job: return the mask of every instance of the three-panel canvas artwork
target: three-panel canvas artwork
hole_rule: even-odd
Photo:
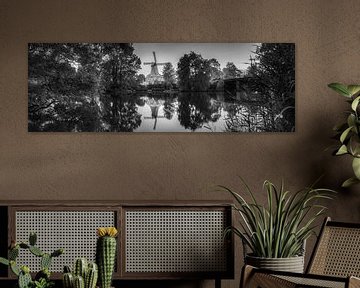
[[[29,43],[28,48],[28,131],[33,132],[238,132],[295,132],[295,45],[291,43]]]

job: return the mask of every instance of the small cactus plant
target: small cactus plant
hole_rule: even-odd
[[[96,258],[97,264],[99,268],[99,283],[101,288],[110,288],[111,286],[112,276],[114,269],[116,254],[116,237],[118,233],[115,227],[102,227],[97,229],[97,234],[99,238],[97,240],[96,254]]]
[[[78,258],[74,264],[74,273],[72,273],[70,267],[66,266],[64,267],[63,280],[63,288],[95,288],[97,283],[98,275],[98,268],[96,263],[89,262],[84,258]]]
[[[5,265],[10,266],[11,271],[18,277],[18,287],[21,288],[47,288],[52,286],[53,282],[50,281],[50,272],[49,270],[53,257],[57,257],[64,253],[63,249],[59,249],[50,254],[44,253],[41,249],[36,246],[37,238],[36,233],[30,233],[29,240],[29,244],[23,242],[17,243],[13,241],[10,246],[8,253],[8,259],[0,257],[0,263]],[[41,269],[36,275],[34,281],[30,274],[30,270],[28,266],[21,266],[20,268],[16,262],[20,249],[25,249],[34,255],[41,258],[41,262],[40,263]]]

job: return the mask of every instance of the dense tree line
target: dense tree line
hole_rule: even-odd
[[[131,131],[140,125],[140,116],[133,113],[136,107],[134,101],[121,97],[144,80],[137,72],[140,68],[140,59],[134,53],[134,49],[131,44],[75,44],[29,44],[28,54],[29,72],[29,102],[28,106],[29,120],[29,131]]]

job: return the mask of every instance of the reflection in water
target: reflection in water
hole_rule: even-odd
[[[185,129],[189,129],[193,131],[203,127],[210,122],[216,122],[219,118],[220,107],[221,103],[210,98],[209,94],[205,93],[197,92],[193,92],[191,93],[182,93],[179,97],[178,118],[181,124]]]
[[[104,115],[103,114],[104,124],[105,130],[113,132],[132,132],[141,125],[141,114],[138,113],[138,107],[136,103],[136,97],[131,97],[131,95],[125,93],[121,93],[117,94],[113,93],[104,95],[102,101],[104,106],[102,110]]]
[[[156,99],[152,97],[150,98],[147,97],[144,99],[146,104],[150,107],[151,111],[151,117],[146,117],[145,115],[144,119],[154,119],[154,123],[153,130],[156,130],[157,120],[159,118],[164,118],[164,116],[160,116],[158,115],[160,106],[162,106],[165,101],[162,99]]]
[[[141,132],[151,131],[168,132],[184,132],[188,131],[205,132],[224,132],[228,131],[245,132],[256,132],[265,131],[266,120],[268,112],[266,108],[254,103],[242,103],[238,100],[225,98],[223,93],[188,92],[186,93],[160,93],[156,94],[146,93],[130,93],[118,95],[116,98],[112,97],[110,101],[104,102],[104,106],[108,104],[111,109],[103,109],[103,111],[111,111],[104,117],[108,131]]]

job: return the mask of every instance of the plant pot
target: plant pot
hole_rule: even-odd
[[[252,266],[259,268],[272,270],[277,271],[295,272],[299,273],[303,273],[304,271],[304,256],[298,256],[286,258],[269,258],[257,257],[249,255],[246,255],[245,259],[245,263]]]

